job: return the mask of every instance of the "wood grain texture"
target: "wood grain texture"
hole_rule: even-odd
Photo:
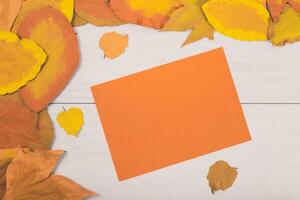
[[[176,60],[207,51],[211,49],[223,46],[225,50],[232,73],[242,102],[250,103],[264,103],[300,102],[300,57],[299,55],[300,43],[297,43],[283,47],[274,47],[268,42],[245,42],[234,40],[216,33],[213,41],[205,39],[182,48],[179,48],[189,32],[160,32],[155,30],[134,25],[124,25],[116,27],[96,27],[91,25],[87,25],[76,29],[79,37],[82,57],[80,68],[67,88],[55,101],[57,103],[66,103],[93,102],[90,90],[90,86],[117,78]],[[115,31],[125,34],[129,34],[129,46],[124,54],[115,60],[103,59],[103,52],[99,49],[98,44],[99,39],[106,31]]]
[[[257,200],[275,199],[280,200],[284,199],[293,200],[298,200],[300,196],[298,189],[300,182],[300,157],[298,156],[300,140],[299,122],[300,116],[300,105],[244,105],[243,107],[253,139],[252,141],[188,161],[122,182],[118,181],[99,119],[94,105],[52,105],[49,111],[53,117],[65,107],[76,106],[82,108],[85,115],[85,124],[78,138],[68,136],[55,124],[57,135],[54,149],[65,149],[68,153],[58,168],[57,173],[62,174],[97,192],[102,196],[93,199],[114,200],[177,200],[181,199],[190,200],[205,199],[230,200],[234,199]],[[238,167],[239,174],[236,182],[232,188],[225,192],[218,192],[214,195],[211,194],[206,178],[209,166],[216,161],[221,159],[227,160],[232,166]]]
[[[62,174],[99,193],[101,196],[93,199],[112,200],[194,200],[202,199],[227,200],[239,199],[248,200],[296,200],[300,199],[298,188],[300,184],[300,158],[298,154],[300,150],[300,59],[300,42],[280,48],[274,47],[268,42],[240,42],[215,33],[216,40],[210,41],[205,39],[183,48],[179,48],[189,33],[163,32],[133,25],[125,25],[117,27],[95,27],[90,24],[76,29],[80,40],[82,59],[80,68],[69,85],[50,107],[50,113],[54,121],[57,134],[54,149],[66,149],[68,153],[57,169],[57,173]],[[116,176],[111,158],[90,90],[91,86],[189,56],[197,54],[220,46],[224,47],[236,86],[243,106],[253,140],[247,143],[213,153],[135,178],[120,183]],[[220,159],[226,160],[233,166],[238,167],[239,175],[236,182],[232,188],[225,192],[219,192],[214,195],[210,193],[206,177],[210,165]],[[129,46],[124,55],[114,60],[103,59],[103,53],[98,47],[98,41],[101,35],[109,31],[117,31],[123,34],[129,34]],[[85,115],[85,123],[79,138],[67,136],[55,121],[56,115],[61,111],[63,106],[67,109],[73,106],[81,107]]]

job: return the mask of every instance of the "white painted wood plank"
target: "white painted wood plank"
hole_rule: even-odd
[[[223,46],[225,49],[233,76],[242,102],[300,102],[300,42],[280,48],[274,47],[268,42],[244,42],[231,39],[216,33],[215,40],[211,41],[205,39],[183,48],[179,48],[189,32],[160,32],[156,30],[134,25],[126,25],[115,27],[96,27],[91,25],[87,25],[76,29],[79,36],[82,56],[81,66],[77,73],[65,91],[57,98],[55,102],[71,103],[82,102],[93,102],[90,90],[90,86],[140,71],[163,64],[209,50],[215,48]],[[125,54],[115,60],[103,59],[103,53],[98,47],[98,41],[100,36],[107,31],[117,31],[124,34],[129,34],[129,46]]]
[[[300,159],[299,155],[300,149],[300,105],[247,105],[243,106],[253,140],[249,142],[188,161],[122,182],[118,181],[98,116],[95,105],[63,105],[50,105],[49,111],[54,120],[58,112],[62,111],[62,106],[66,108],[77,106],[83,109],[85,116],[85,124],[79,138],[68,136],[55,124],[57,135],[54,149],[63,149],[69,151],[58,168],[57,173],[62,174],[99,193],[102,197],[93,199],[112,200],[194,200],[199,199],[212,200],[231,200],[235,199],[254,200],[296,200],[300,199],[299,187],[300,183]],[[224,159],[234,166],[238,168],[239,174],[235,185],[226,192],[219,192],[214,195],[211,194],[206,178],[208,168],[211,164],[220,159]]]

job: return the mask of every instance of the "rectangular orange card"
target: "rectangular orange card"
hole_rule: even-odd
[[[127,179],[183,161],[247,141],[251,139],[234,84],[226,60],[223,49],[219,48],[211,51],[174,62],[92,87],[94,97],[106,137],[119,180]]]

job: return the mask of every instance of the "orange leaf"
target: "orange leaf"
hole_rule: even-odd
[[[3,200],[21,199],[40,200],[62,200],[60,199],[69,200],[79,200],[96,195],[95,193],[84,188],[71,180],[59,175],[52,175],[52,172],[64,152],[59,150],[54,150],[52,151],[46,151],[34,152],[26,154],[19,152],[16,156],[12,161],[8,167],[6,177],[7,183],[6,192]]]
[[[21,8],[21,0],[0,0],[0,30],[6,30],[6,31],[10,30],[14,22],[14,21],[18,14]]]
[[[114,14],[112,10],[109,6],[107,0],[76,0],[75,3],[75,11],[78,16],[92,24],[99,26],[111,25],[119,25],[123,23],[122,21],[117,18]]]
[[[48,56],[48,58],[38,76],[19,91],[20,95],[26,104],[33,110],[37,112],[45,108],[65,87],[77,69],[79,64],[80,56],[78,43],[76,35],[72,27],[64,15],[60,12],[50,7],[46,7],[36,11],[31,12],[20,25],[17,32],[21,37],[32,39],[42,47]]]
[[[52,124],[51,120],[46,109],[40,113],[36,113],[30,110],[21,100],[17,94],[12,94],[10,95],[0,96],[0,148],[13,148],[18,146],[31,148],[32,149],[49,149],[52,143],[54,130]]]
[[[223,161],[216,161],[211,167],[210,165],[209,171],[207,176],[208,182],[209,180],[209,185],[213,194],[214,194],[215,191],[222,190],[224,191],[232,186],[238,174],[236,168],[231,167],[227,162]]]
[[[299,13],[300,13],[300,0],[267,0],[267,2],[268,8],[271,14],[273,21],[278,21],[278,17],[282,14],[284,8],[287,3],[296,11]]]
[[[76,14],[75,14],[72,20],[72,26],[75,26],[73,27],[77,26],[81,26],[87,24],[88,22]]]
[[[158,1],[144,0],[110,0],[110,5],[117,17],[126,22],[131,23],[137,24],[154,28],[159,29],[163,27],[170,17],[173,11],[178,8],[183,6],[175,0],[167,0],[156,2]]]
[[[105,57],[112,59],[117,57],[124,53],[126,48],[128,45],[128,35],[122,35],[115,32],[109,32],[107,33],[106,33],[101,37],[99,42],[99,46],[104,52]]]
[[[6,172],[7,168],[9,165],[12,159],[16,156],[18,151],[24,151],[24,153],[27,153],[31,151],[28,149],[12,148],[10,149],[1,149],[0,152],[0,198],[2,199],[5,193],[6,189]]]

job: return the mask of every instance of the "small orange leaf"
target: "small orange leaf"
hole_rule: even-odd
[[[107,57],[111,59],[113,59],[119,56],[124,53],[128,45],[128,35],[122,35],[115,32],[107,32],[109,33],[105,33],[100,39],[99,42],[99,46],[104,52],[105,57]]]
[[[62,199],[67,200],[79,200],[96,195],[95,193],[84,188],[71,180],[59,175],[52,175],[53,170],[57,164],[64,151],[56,150],[46,151],[33,152],[26,154],[19,151],[14,159],[12,160],[7,169],[6,177],[7,187],[5,195],[3,200],[22,199],[39,200],[43,199],[60,200]]]
[[[10,30],[21,8],[21,0],[0,0],[0,30],[4,30],[6,31]]]
[[[13,148],[18,146],[25,147],[33,149],[39,149],[44,150],[50,148],[52,143],[54,130],[52,124],[51,120],[46,109],[39,113],[36,113],[29,109],[21,100],[17,94],[12,94],[10,95],[0,96],[0,149],[7,148]]]
[[[99,26],[111,25],[110,26],[123,24],[121,23],[124,23],[116,17],[113,12],[109,5],[107,0],[76,0],[75,3],[75,11],[78,16],[90,23]]]
[[[232,186],[238,174],[236,168],[231,167],[227,162],[223,161],[216,161],[211,167],[210,165],[209,171],[207,176],[208,182],[209,180],[209,185],[213,194],[214,194],[215,191],[222,190],[224,191]]]
[[[117,17],[126,22],[150,27],[158,29],[162,28],[169,19],[173,11],[178,8],[183,6],[175,0],[152,1],[150,0],[110,0],[110,5]]]

